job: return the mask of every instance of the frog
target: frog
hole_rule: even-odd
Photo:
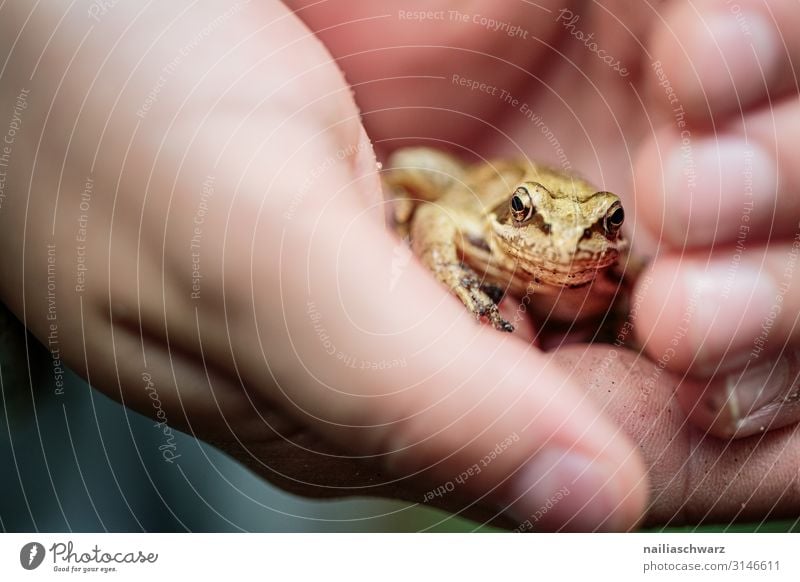
[[[502,332],[513,332],[517,324],[502,317],[498,303],[509,294],[518,299],[536,316],[552,322],[575,324],[601,315],[610,309],[621,290],[619,265],[629,246],[622,230],[626,212],[618,195],[595,187],[587,180],[570,171],[557,169],[525,158],[488,159],[470,164],[443,150],[420,146],[400,148],[389,156],[382,176],[384,188],[393,202],[392,222],[396,231],[409,241],[414,254],[463,304],[478,320],[485,320]]]

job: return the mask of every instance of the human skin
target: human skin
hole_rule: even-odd
[[[677,385],[680,402],[696,424],[720,436],[745,436],[798,421],[797,406],[780,404],[786,396],[797,393],[797,316],[800,300],[793,266],[800,234],[800,203],[795,193],[800,182],[794,158],[800,117],[794,67],[798,63],[800,15],[794,2],[724,1],[632,3],[619,0],[600,4],[591,2],[479,3],[468,9],[446,1],[424,4],[425,11],[444,11],[443,18],[419,22],[399,13],[417,8],[405,2],[383,3],[378,7],[356,2],[291,2],[318,32],[356,89],[369,133],[379,148],[391,149],[403,135],[425,138],[469,156],[500,152],[563,164],[556,144],[542,137],[547,128],[555,134],[572,167],[625,199],[634,252],[654,261],[641,278],[639,292],[645,294],[634,332],[653,360],[664,360],[669,369],[705,380]],[[486,34],[480,17],[522,26],[527,35]],[[451,80],[454,73],[498,90],[469,90]],[[776,303],[782,311],[763,342],[759,337]],[[530,122],[529,110],[547,122],[544,128]],[[683,139],[688,139],[689,155],[684,158]]]
[[[799,505],[793,428],[774,431],[726,446],[684,423],[669,394],[677,386],[682,403],[710,390],[680,373],[691,365],[684,357],[669,363],[679,374],[660,373],[640,416],[632,416],[654,364],[626,351],[606,360],[608,347],[580,346],[542,353],[523,334],[505,335],[476,323],[414,260],[402,260],[402,247],[385,227],[375,157],[367,133],[383,152],[407,136],[444,140],[475,151],[521,152],[548,160],[552,153],[509,106],[453,86],[398,80],[367,83],[372,78],[430,74],[426,66],[486,79],[526,98],[564,141],[574,167],[627,199],[634,243],[648,248],[640,223],[658,235],[663,219],[648,211],[660,182],[641,179],[638,169],[659,164],[646,122],[660,104],[633,110],[627,83],[583,47],[571,47],[561,24],[502,7],[496,18],[525,20],[532,36],[564,43],[574,60],[551,68],[546,45],[520,54],[519,39],[505,39],[484,29],[380,20],[336,26],[330,20],[355,21],[374,3],[336,2],[299,12],[318,37],[281,4],[243,5],[195,43],[197,33],[224,12],[217,6],[131,6],[119,3],[96,23],[82,10],[30,10],[25,2],[9,2],[2,8],[0,54],[10,55],[2,74],[2,111],[11,111],[22,87],[30,91],[15,144],[0,217],[2,299],[45,343],[55,323],[64,361],[103,391],[132,408],[154,414],[142,373],[150,374],[169,423],[219,445],[285,488],[315,495],[378,493],[416,500],[470,468],[512,434],[520,438],[437,505],[514,525],[525,522],[566,485],[571,492],[537,523],[537,529],[630,529],[641,523],[692,522],[796,513]],[[686,300],[659,284],[644,296],[636,331],[653,356],[668,344],[672,323],[658,314]],[[476,52],[417,48],[344,58],[356,49],[346,43],[420,43],[429,38]],[[77,233],[87,176],[92,178],[83,289],[76,290]],[[609,23],[587,7],[583,23],[608,41],[608,53],[635,62],[634,47],[603,27]],[[440,110],[393,111],[404,95],[427,106],[447,104],[479,119],[474,123]],[[712,464],[712,475],[732,483],[735,494],[722,498],[698,479],[699,463]],[[665,43],[653,17],[633,11],[631,24],[648,43]],[[55,244],[56,320],[47,319],[48,244]],[[609,361],[610,393],[587,381],[598,361]],[[496,66],[502,56],[548,76],[544,88],[512,66]],[[675,271],[673,252],[648,270],[651,281]],[[599,86],[596,93],[571,90],[576,68]],[[347,366],[348,358],[367,363],[403,361],[405,365],[374,370]],[[642,96],[658,92],[645,72],[634,80]],[[354,87],[368,130],[364,127],[341,67]],[[749,455],[734,479],[729,478],[745,449]],[[691,480],[701,485],[694,496],[682,496]],[[694,414],[702,429],[719,425],[718,414],[711,423]],[[605,102],[610,114],[592,114]],[[193,290],[193,270],[203,275]],[[666,16],[688,18],[677,8]],[[357,476],[354,462],[369,472]],[[398,9],[384,3],[381,14]],[[688,442],[702,443],[689,454]]]

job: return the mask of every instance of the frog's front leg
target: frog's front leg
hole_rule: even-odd
[[[406,235],[416,207],[421,203],[434,201],[441,197],[454,184],[464,180],[465,172],[464,165],[455,157],[439,150],[423,147],[408,147],[397,150],[389,157],[386,170],[383,176],[386,193],[393,201],[392,213],[395,230],[402,236]]]
[[[452,217],[448,215],[448,211],[445,207],[434,204],[424,204],[417,211],[412,224],[412,243],[414,251],[420,259],[433,273],[436,278],[447,286],[477,318],[484,317],[498,330],[509,332],[514,330],[514,326],[501,317],[497,305],[482,287],[486,282],[481,280],[477,273],[461,261],[456,243],[456,239],[460,234]]]

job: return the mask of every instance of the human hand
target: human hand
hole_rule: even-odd
[[[375,159],[347,85],[321,45],[281,4],[233,4],[227,12],[211,6],[117,4],[96,21],[62,3],[64,19],[44,50],[42,46],[63,14],[28,12],[25,2],[4,4],[2,49],[13,65],[3,80],[3,107],[9,110],[20,87],[27,90],[0,217],[0,235],[4,249],[2,297],[38,338],[93,385],[131,407],[223,446],[284,486],[318,494],[371,493],[364,485],[413,489],[418,501],[441,501],[433,492],[475,466],[447,502],[460,498],[490,514],[510,513],[517,524],[536,512],[566,485],[571,493],[539,523],[543,529],[627,529],[638,523],[647,492],[643,468],[634,446],[552,359],[519,339],[476,324],[383,227],[383,211]],[[389,471],[365,484],[335,469],[355,459],[374,460]],[[312,470],[285,461],[287,455],[301,456],[315,446]],[[180,464],[174,451],[164,460]]]
[[[647,465],[651,493],[646,509],[645,526],[669,526],[712,524],[727,524],[738,522],[761,524],[773,519],[797,517],[800,506],[797,484],[797,469],[800,464],[800,434],[794,426],[775,429],[756,437],[733,440],[717,438],[689,422],[674,394],[676,386],[699,389],[702,383],[665,370],[642,354],[610,346],[597,345],[585,346],[563,346],[555,355],[560,364],[571,371],[575,380],[586,386],[589,396],[637,442]]]
[[[701,382],[685,380],[678,385],[678,397],[693,422],[716,435],[742,437],[797,423],[800,418],[800,297],[797,266],[800,255],[800,174],[792,161],[796,150],[800,108],[796,78],[800,53],[800,15],[795,2],[746,0],[733,6],[723,2],[704,2],[697,8],[678,3],[666,12],[667,24],[654,33],[650,47],[654,57],[662,60],[662,69],[650,81],[654,95],[673,89],[675,103],[659,100],[669,120],[643,144],[637,160],[636,193],[643,224],[662,241],[663,249],[638,288],[643,298],[638,335],[651,357],[669,369],[690,374]]]
[[[236,436],[245,444],[235,453],[281,484],[317,494],[370,492],[376,481],[341,475],[336,466],[349,466],[347,455],[387,461],[402,481],[377,476],[377,485],[396,495],[411,480],[418,499],[471,467],[511,434],[521,438],[453,494],[497,513],[530,488],[530,495],[511,509],[517,522],[539,509],[549,492],[569,483],[572,492],[538,526],[546,528],[627,528],[639,518],[646,488],[636,451],[553,360],[515,339],[480,328],[411,260],[393,286],[392,265],[405,264],[396,242],[379,227],[381,211],[372,158],[346,87],[313,38],[291,43],[306,33],[287,15],[260,37],[248,37],[281,8],[246,8],[259,11],[257,18],[235,15],[198,44],[170,77],[140,123],[135,117],[164,67],[217,13],[203,11],[179,18],[181,34],[166,34],[141,65],[131,87],[121,90],[134,63],[176,13],[146,14],[140,22],[151,24],[128,34],[114,70],[105,69],[86,103],[93,117],[82,119],[70,146],[71,160],[59,182],[57,171],[86,89],[82,77],[67,79],[46,133],[51,163],[35,168],[37,189],[30,196],[31,215],[48,218],[28,222],[28,241],[48,240],[47,224],[56,216],[56,248],[72,249],[86,173],[104,128],[112,104],[107,95],[121,96],[106,130],[117,146],[104,137],[94,175],[95,191],[117,192],[117,176],[125,176],[115,199],[93,197],[90,235],[100,242],[88,260],[87,291],[58,297],[60,336],[83,338],[88,345],[61,345],[71,365],[89,375],[94,384],[136,408],[154,415],[152,395],[143,386],[142,371],[150,373],[169,422],[217,443]],[[27,271],[28,323],[43,340],[47,337],[46,304],[38,291],[46,286],[46,270]],[[90,40],[94,55],[106,55],[130,20],[118,5],[97,28],[104,36]],[[583,474],[576,480],[547,469],[562,457],[553,447],[587,457],[600,475]],[[6,248],[19,248],[25,222],[20,198],[0,214]],[[202,223],[200,262],[194,264],[190,243],[207,176],[213,175],[213,196]],[[290,443],[318,443],[311,433],[326,443],[311,470],[287,462],[285,475],[274,472],[288,457],[305,451]],[[9,259],[2,294],[21,313],[21,255]],[[44,59],[48,77],[37,77],[36,95],[52,95],[66,61]],[[586,162],[586,174],[625,166],[611,156],[615,140],[603,138],[603,161]],[[435,124],[424,115],[407,123],[409,135],[419,128],[449,138],[446,119]],[[342,360],[352,357],[369,364],[404,360],[407,366],[378,370],[352,369]],[[60,288],[72,288],[73,261],[58,259]],[[46,248],[26,246],[26,264],[47,265]],[[389,116],[369,128],[384,140],[393,135]],[[200,299],[192,300],[192,274],[201,264]],[[619,193],[632,172],[608,172]],[[518,111],[506,121],[521,138],[532,139],[519,125]],[[587,149],[576,145],[575,168],[582,168]],[[34,144],[42,134],[29,123],[25,139]],[[645,443],[647,460],[658,460],[658,450]],[[454,130],[463,137],[473,130],[458,123]],[[26,184],[26,173],[20,170],[13,184]],[[226,52],[243,38],[248,42],[236,52]],[[565,460],[561,469],[575,472],[575,462]],[[89,59],[87,70],[94,72],[101,61]],[[635,395],[624,393],[615,402],[622,405]],[[57,214],[54,209],[54,191],[61,193]],[[561,138],[570,129],[553,127]]]

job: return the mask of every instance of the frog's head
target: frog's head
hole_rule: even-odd
[[[519,268],[529,273],[540,282],[553,285],[577,286],[590,282],[599,271],[614,264],[627,244],[620,231],[624,218],[624,211],[618,197],[610,192],[595,192],[587,183],[577,180],[550,190],[540,183],[527,181],[518,185],[507,199],[488,211],[487,217],[493,233],[492,244],[505,255],[515,258]]]

